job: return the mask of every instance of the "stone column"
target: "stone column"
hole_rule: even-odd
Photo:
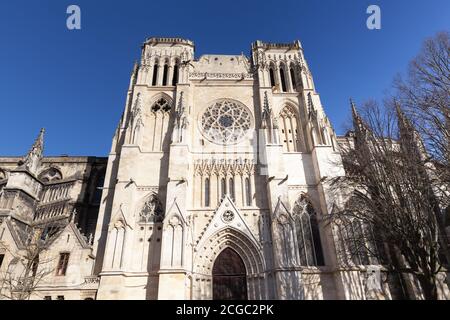
[[[168,75],[167,82],[167,86],[172,86],[173,71],[174,67],[173,67],[172,63],[171,63],[168,68]]]
[[[275,65],[273,69],[275,80],[275,84],[278,89],[279,92],[282,92],[282,89],[280,75],[280,69],[278,65]]]

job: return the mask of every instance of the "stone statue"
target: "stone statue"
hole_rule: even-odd
[[[159,199],[154,195],[152,195],[145,203],[140,213],[140,218],[141,222],[147,223],[152,222],[162,222],[163,218],[163,212]]]

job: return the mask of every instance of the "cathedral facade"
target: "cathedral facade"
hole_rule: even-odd
[[[256,42],[252,45],[251,57],[226,55],[206,55],[194,60],[194,43],[182,39],[150,38],[144,44],[140,64],[136,65],[131,79],[125,111],[117,129],[108,163],[103,199],[109,199],[101,204],[98,222],[95,243],[95,255],[104,257],[96,265],[101,276],[98,298],[203,299],[244,297],[251,299],[301,299],[314,296],[323,297],[325,287],[332,283],[334,275],[322,271],[320,267],[333,264],[332,235],[319,222],[321,215],[327,213],[331,202],[320,181],[325,175],[340,174],[340,170],[329,165],[330,160],[339,158],[335,134],[323,110],[299,42],[280,44]],[[338,292],[335,288],[327,289],[326,296]]]
[[[286,43],[253,42],[250,55],[205,55],[195,59],[193,41],[176,38],[148,38],[142,46],[141,62],[136,63],[132,72],[123,114],[116,129],[109,158],[42,157],[43,132],[25,158],[0,158],[0,241],[1,273],[6,274],[14,260],[13,252],[24,250],[26,242],[19,234],[28,226],[60,224],[62,229],[41,255],[53,256],[46,268],[39,262],[34,271],[44,268],[50,270],[33,289],[33,298],[40,299],[254,299],[368,299],[367,272],[371,264],[343,266],[336,251],[341,245],[338,230],[323,221],[339,200],[324,180],[345,174],[338,146],[348,138],[337,137],[324,111],[300,42]],[[393,298],[388,283],[383,282],[377,294],[380,299]]]

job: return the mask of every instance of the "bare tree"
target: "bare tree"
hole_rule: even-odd
[[[345,204],[341,209],[336,209],[330,218],[338,224],[346,244],[342,252],[353,257],[359,257],[359,264],[365,264],[361,260],[369,261],[371,257],[386,266],[390,272],[402,275],[408,274],[418,281],[425,299],[437,299],[437,276],[440,272],[444,262],[441,256],[442,247],[439,238],[439,226],[435,212],[439,209],[440,202],[431,184],[428,170],[429,162],[423,155],[423,149],[420,138],[409,120],[403,113],[399,104],[393,109],[390,104],[383,108],[372,102],[365,105],[361,116],[353,105],[354,137],[354,146],[342,146],[342,154],[346,176],[331,180],[332,187],[337,192],[344,193],[346,199]]]
[[[429,159],[428,169],[430,182],[440,199],[440,208],[436,208],[435,213],[438,224],[443,253],[450,264],[449,236],[445,228],[450,226],[450,222],[447,217],[450,210],[450,90],[450,32],[441,32],[426,40],[420,53],[410,64],[409,71],[405,80],[398,79],[395,84],[397,89],[396,99],[402,104],[404,110],[412,121],[423,142],[424,153]]]
[[[13,251],[9,248],[5,248],[12,257],[6,270],[0,276],[0,297],[4,299],[13,300],[28,300],[37,287],[46,276],[54,272],[55,268],[54,259],[50,256],[46,255],[46,251],[53,240],[56,239],[62,230],[61,226],[53,224],[42,224],[27,226],[16,230],[19,239],[23,242],[18,251]]]
[[[428,156],[434,161],[435,168],[440,188],[446,187],[446,196],[450,196],[448,188],[450,184],[450,32],[440,32],[434,37],[426,40],[420,53],[410,64],[409,71],[405,80],[397,79],[395,85],[397,89],[397,97],[423,139]]]
[[[426,299],[437,299],[437,275],[450,261],[445,217],[450,211],[450,61],[450,37],[448,32],[441,32],[434,37],[426,40],[420,53],[411,63],[406,80],[398,78],[395,83],[396,94],[381,107],[373,101],[365,104],[359,114],[353,105],[354,141],[341,147],[346,176],[332,181],[333,187],[346,194],[346,204],[331,216],[333,221],[338,222],[349,245],[341,246],[343,255],[367,261],[369,256],[382,263],[392,272],[401,275],[400,280],[406,279],[408,274],[418,282]]]

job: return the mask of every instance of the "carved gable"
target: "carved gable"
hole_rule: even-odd
[[[199,240],[199,247],[205,241],[220,230],[230,228],[237,230],[246,235],[250,239],[259,247],[259,242],[251,231],[247,224],[236,207],[231,198],[227,194],[224,198],[219,206],[215,212],[214,216]]]

